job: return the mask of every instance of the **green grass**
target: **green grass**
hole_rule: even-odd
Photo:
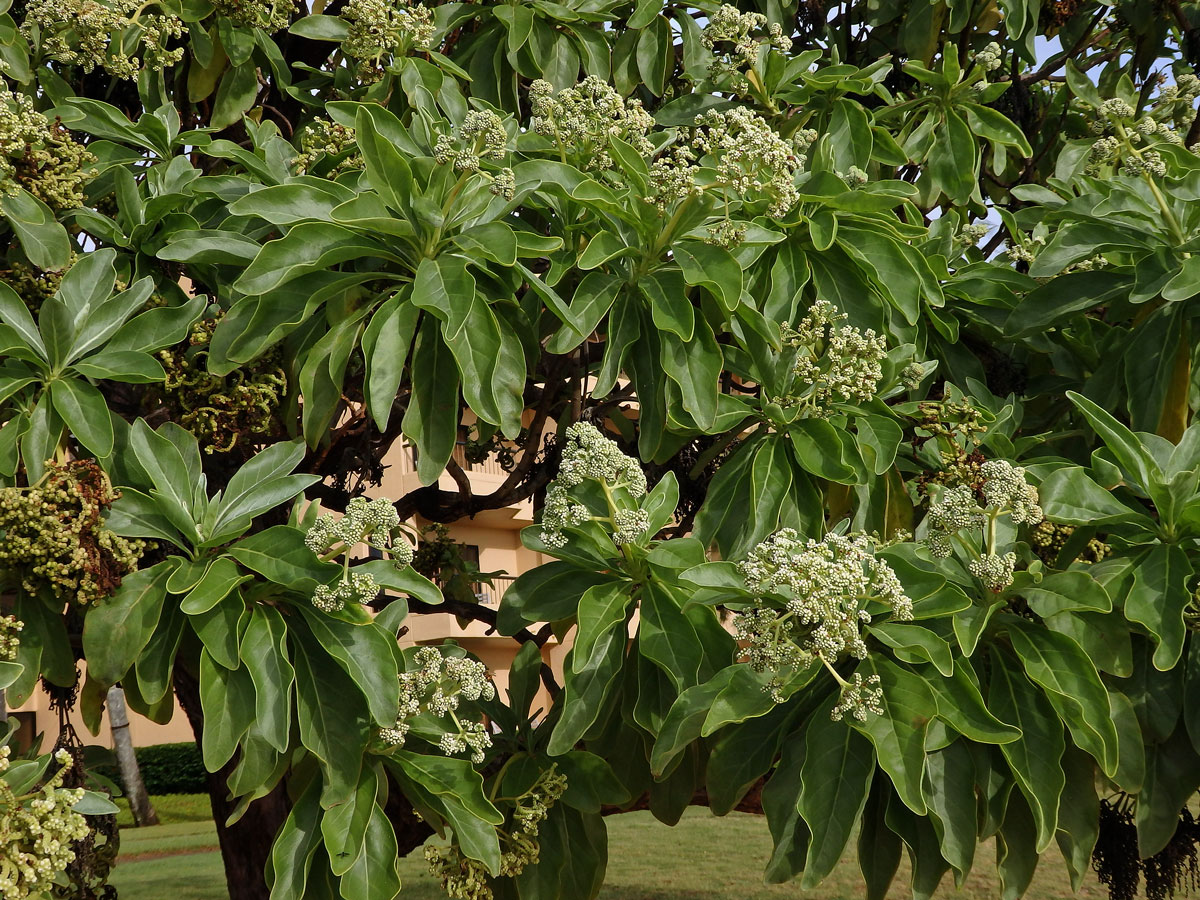
[[[767,886],[761,883],[763,867],[770,852],[770,838],[763,817],[736,813],[717,820],[704,809],[690,809],[676,829],[661,825],[646,811],[609,817],[610,842],[608,875],[600,900],[769,900],[798,897],[798,885]],[[142,861],[119,863],[111,880],[123,897],[138,900],[169,897],[173,900],[226,900],[220,853],[195,851],[217,845],[212,822],[196,820],[198,810],[207,808],[207,797],[161,797],[154,800],[164,824],[155,828],[122,830],[122,858],[140,857]],[[1027,895],[1032,900],[1065,900],[1072,897],[1103,900],[1108,893],[1090,877],[1077,896],[1071,893],[1065,868],[1057,854],[1047,854]],[[993,900],[1001,894],[993,868],[994,852],[990,844],[980,848],[975,870],[958,892],[948,877],[937,895],[944,900]],[[819,889],[803,895],[814,900],[858,900],[862,894],[862,880],[851,854]],[[444,898],[418,850],[401,861],[405,900],[440,900]],[[888,898],[908,898],[906,860]],[[147,854],[176,854],[150,859]]]

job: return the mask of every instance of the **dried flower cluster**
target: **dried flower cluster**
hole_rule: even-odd
[[[61,787],[67,769],[61,768],[37,792],[16,796],[3,777],[10,768],[10,747],[0,747],[0,897],[10,900],[44,896],[53,886],[56,878],[75,858],[72,843],[86,837],[89,831],[84,817],[71,809],[83,796],[83,789],[68,790]],[[54,761],[64,767],[72,761],[67,750],[59,750]]]
[[[500,876],[515,877],[540,860],[540,845],[537,839],[541,824],[567,788],[567,779],[553,766],[542,772],[534,784],[513,802],[514,806],[509,822],[498,831],[502,849]],[[426,847],[425,856],[432,874],[438,877],[446,896],[466,900],[491,900],[494,895],[486,867],[481,863],[466,857],[457,845],[443,847],[432,845]]]
[[[357,74],[361,81],[369,83],[379,81],[391,60],[413,51],[429,50],[432,46],[435,27],[432,10],[420,3],[413,4],[403,0],[349,0],[339,15],[349,23],[349,34],[342,42],[344,52],[358,61]]]
[[[1002,460],[991,460],[982,464],[979,471],[983,481],[981,492],[965,484],[947,489],[938,501],[931,506],[928,516],[930,527],[927,541],[930,551],[935,557],[944,558],[952,556],[955,540],[961,541],[960,533],[965,530],[985,528],[983,553],[975,553],[967,543],[962,544],[972,555],[967,569],[991,591],[999,592],[1012,583],[1017,558],[1015,552],[1000,553],[995,545],[994,523],[999,516],[1008,515],[1014,525],[1036,525],[1044,519],[1036,488],[1025,481],[1025,470]],[[982,506],[978,495],[982,493]]]
[[[872,329],[862,330],[842,323],[847,317],[826,300],[817,300],[795,328],[784,323],[781,328],[785,345],[798,351],[794,371],[801,388],[779,402],[784,405],[800,407],[804,416],[824,417],[834,413],[836,403],[866,402],[875,396],[883,376],[881,365],[887,354],[886,338]]]
[[[105,527],[103,513],[118,497],[104,471],[93,462],[84,460],[66,463],[49,463],[44,480],[29,488],[0,488],[0,568],[15,575],[23,589],[33,595],[46,590],[56,599],[85,606],[102,601],[120,587],[122,576],[134,570],[145,547],[144,541],[123,539]]]
[[[781,693],[786,676],[820,659],[843,687],[842,707],[836,717],[848,712],[861,721],[876,708],[877,697],[861,679],[846,683],[832,666],[844,653],[862,660],[868,652],[859,629],[872,618],[864,607],[869,600],[890,605],[893,619],[903,620],[912,618],[912,603],[889,564],[876,556],[875,541],[864,535],[845,536],[830,534],[821,540],[803,539],[792,529],[783,529],[755,547],[739,566],[749,589],[771,601],[739,614],[736,625],[736,637],[747,644],[748,661],[756,671],[771,672],[774,677],[767,687],[779,703],[784,699]]]
[[[551,84],[543,80],[534,81],[530,87],[529,96],[532,113],[530,125],[532,130],[555,141],[560,151],[579,163],[584,171],[605,170],[615,167],[610,150],[614,140],[625,141],[637,154],[650,157],[654,148],[647,136],[654,125],[654,120],[643,108],[639,99],[625,99],[603,80],[590,76],[575,87],[555,92]]]
[[[618,498],[626,496],[635,501],[646,494],[647,485],[645,476],[636,460],[622,453],[616,443],[603,435],[591,424],[580,422],[568,427],[558,476],[547,492],[543,510],[541,538],[548,548],[564,547],[566,540],[565,529],[596,519],[613,526],[613,540],[619,544],[633,543],[641,537],[649,525],[648,516],[641,510],[626,504],[618,505]],[[599,482],[610,499],[609,517],[596,517],[588,507],[571,496],[571,491],[588,480]]]
[[[243,442],[271,431],[287,388],[279,350],[270,351],[247,366],[220,377],[209,372],[206,363],[208,347],[219,319],[208,319],[195,324],[187,341],[176,347],[162,350],[157,354],[166,373],[165,380],[159,389],[167,406],[173,409],[175,421],[197,437],[206,453],[227,453]]]
[[[0,661],[12,661],[16,659],[20,644],[20,634],[25,624],[12,615],[0,616]]]
[[[403,746],[412,726],[412,720],[423,714],[443,720],[438,726],[443,729],[438,741],[438,748],[447,756],[470,751],[472,760],[476,764],[483,762],[485,749],[491,746],[491,738],[483,722],[460,719],[456,713],[461,701],[491,700],[495,695],[495,689],[482,662],[463,657],[445,656],[436,647],[421,647],[414,657],[415,669],[400,674],[400,707],[395,726],[381,730],[380,738],[393,746]]]
[[[353,572],[349,567],[349,552],[356,544],[365,543],[378,550],[388,552],[396,568],[403,569],[413,562],[414,549],[400,524],[399,516],[392,502],[386,498],[371,500],[356,496],[350,501],[344,514],[339,518],[330,514],[320,515],[305,535],[306,546],[325,560],[343,556],[343,575],[333,586],[321,585],[317,587],[312,600],[314,607],[328,613],[338,612],[349,603],[365,603],[375,599],[380,589],[375,579],[367,574]]]
[[[78,66],[88,74],[98,67],[119,79],[134,80],[140,71],[159,71],[174,65],[184,57],[183,45],[168,50],[168,44],[183,37],[188,31],[178,17],[170,13],[146,13],[147,8],[161,4],[128,0],[33,0],[27,6],[21,28],[27,37],[33,37],[35,27],[45,56],[61,63]],[[141,58],[129,55],[129,51],[141,48]]]
[[[57,119],[53,123],[34,108],[32,100],[26,95],[0,89],[0,193],[11,194],[23,187],[55,210],[77,209],[83,202],[83,187],[97,172],[90,167],[96,158],[82,145],[75,141]]]

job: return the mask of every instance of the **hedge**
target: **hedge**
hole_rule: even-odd
[[[206,773],[199,748],[194,742],[180,742],[139,747],[135,750],[143,781],[149,795],[207,793]],[[99,773],[119,784],[123,784],[119,777],[118,769],[115,765],[102,767]]]

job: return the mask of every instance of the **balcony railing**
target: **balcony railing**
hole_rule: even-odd
[[[477,586],[476,596],[481,605],[498,606],[501,599],[507,590],[516,579],[512,576],[493,576],[491,580],[492,584],[481,584]]]
[[[465,472],[473,472],[506,477],[508,474],[494,456],[489,456],[480,462],[474,463],[468,462],[465,455],[465,445],[461,442],[455,444],[452,457]],[[401,450],[399,469],[402,474],[411,474],[416,472],[416,447],[406,443]]]

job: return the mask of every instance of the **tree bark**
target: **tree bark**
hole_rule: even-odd
[[[230,826],[225,824],[236,805],[228,797],[227,778],[237,762],[237,756],[216,772],[207,775],[209,797],[225,871],[230,900],[270,900],[265,877],[265,869],[274,839],[288,815],[290,805],[286,792],[286,779],[274,791],[251,804],[240,820]],[[176,694],[192,728],[197,744],[201,742],[203,730],[203,714],[200,701],[198,680],[178,663],[175,668],[174,683]]]
[[[123,689],[118,684],[109,688],[106,701],[113,740],[122,782],[135,823],[139,827],[160,824],[157,815],[150,801],[143,781],[130,735],[128,716]]]

